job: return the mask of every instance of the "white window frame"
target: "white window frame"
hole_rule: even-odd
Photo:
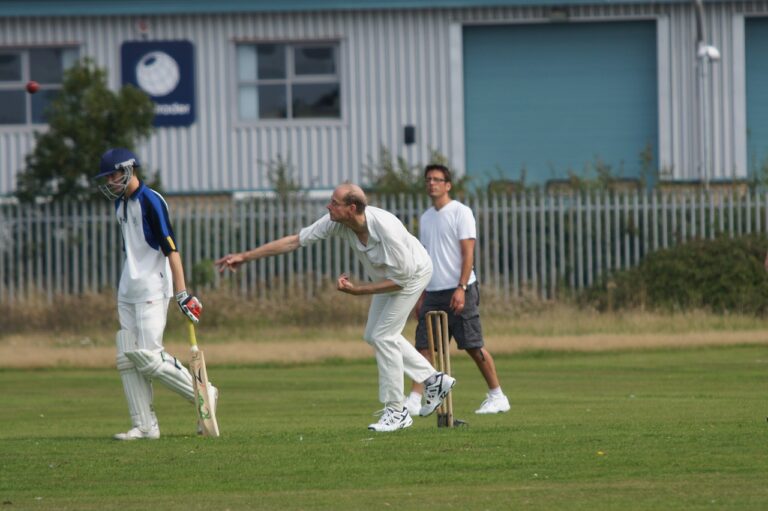
[[[32,99],[31,95],[26,93],[26,85],[31,79],[31,70],[30,55],[31,51],[38,50],[52,49],[59,50],[73,50],[77,52],[77,55],[73,62],[77,61],[81,55],[80,46],[75,44],[47,44],[43,45],[5,46],[0,46],[0,53],[17,53],[21,55],[21,79],[18,81],[0,81],[0,91],[24,91],[25,105],[25,122],[14,124],[0,124],[0,131],[6,131],[10,129],[17,131],[21,128],[27,128],[32,129],[47,126],[47,123],[39,123],[33,122],[32,115]],[[55,84],[47,83],[40,83],[40,92],[62,89],[63,81]],[[66,71],[66,67],[61,71]]]
[[[342,125],[345,121],[345,89],[343,81],[343,67],[342,42],[338,39],[320,39],[316,40],[296,39],[286,40],[234,40],[232,57],[234,78],[233,105],[233,117],[235,125],[242,127],[275,125],[279,126],[294,125]],[[261,45],[284,45],[286,49],[286,78],[274,79],[258,79],[250,81],[240,81],[239,74],[237,53],[240,46],[258,46]],[[286,104],[288,115],[285,119],[265,118],[244,119],[240,117],[239,87],[242,83],[256,86],[263,85],[284,85],[286,89]],[[293,117],[292,86],[300,84],[321,84],[324,83],[339,84],[339,116],[334,118],[324,117]],[[335,74],[309,75],[296,75],[294,49],[304,47],[317,47],[319,46],[329,46],[333,47],[336,70]]]

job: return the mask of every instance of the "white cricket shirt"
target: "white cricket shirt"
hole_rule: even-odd
[[[390,279],[402,288],[406,288],[411,280],[431,267],[431,262],[428,254],[417,238],[410,234],[403,224],[395,215],[376,207],[367,206],[364,212],[369,232],[368,244],[363,245],[352,230],[340,223],[332,221],[328,213],[311,225],[302,229],[299,234],[300,243],[302,247],[331,236],[337,236],[346,239],[362,263],[370,279],[374,281],[385,279]]]
[[[160,194],[141,183],[139,187],[127,201],[120,198],[115,201],[116,214],[121,230],[124,242],[125,260],[118,290],[118,300],[130,303],[139,303],[173,296],[172,278],[167,255],[176,250],[175,238],[169,218],[167,204]]]

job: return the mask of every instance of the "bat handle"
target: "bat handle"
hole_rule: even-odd
[[[198,351],[198,349],[195,330],[194,323],[193,325],[190,321],[188,324],[189,332],[189,341],[191,345],[191,350],[194,352]]]

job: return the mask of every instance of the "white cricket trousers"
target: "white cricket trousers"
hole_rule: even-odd
[[[118,311],[119,321],[122,329],[128,330],[134,334],[138,345],[137,349],[145,349],[157,353],[163,351],[163,338],[170,298],[164,298],[148,302],[134,303],[118,302]]]
[[[384,404],[402,408],[404,401],[404,372],[414,381],[423,382],[436,372],[434,368],[401,333],[412,310],[429,281],[431,277],[432,270],[430,266],[405,288],[397,292],[374,295],[370,306],[364,337],[365,341],[375,349],[379,378],[379,400]]]

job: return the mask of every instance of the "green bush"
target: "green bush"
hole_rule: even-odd
[[[366,177],[369,183],[367,187],[366,192],[382,195],[391,195],[402,194],[421,195],[425,194],[424,173],[425,164],[410,165],[403,156],[395,157],[390,149],[385,146],[380,146],[377,162],[369,156],[369,161],[365,168]],[[457,175],[457,169],[453,167],[446,156],[434,149],[430,149],[430,154],[427,164],[441,164],[447,166],[453,174],[451,194],[455,197],[461,196],[466,192],[469,179],[469,175],[465,174],[461,176]]]
[[[763,264],[768,246],[768,240],[758,236],[748,236],[734,239],[697,240],[649,254],[637,267],[610,275],[585,292],[583,298],[589,303],[601,310],[611,310],[635,308],[645,308],[654,310],[681,311],[699,309],[704,309],[719,313],[731,312],[764,315],[768,310],[768,275]]]
[[[56,201],[69,200],[104,199],[91,180],[98,168],[101,155],[110,147],[134,148],[153,133],[154,104],[146,94],[132,85],[127,85],[114,92],[109,86],[107,69],[99,67],[90,59],[83,59],[65,72],[61,90],[52,101],[47,110],[47,129],[34,132],[35,148],[26,155],[26,168],[17,174],[16,196],[21,202],[32,203],[36,198],[48,197]],[[149,165],[143,161],[144,177],[153,188],[158,189],[159,177],[153,177],[148,173]]]

